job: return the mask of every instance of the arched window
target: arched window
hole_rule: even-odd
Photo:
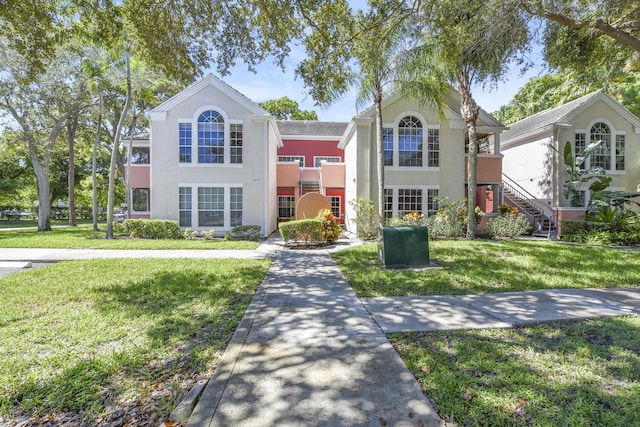
[[[595,143],[600,142],[599,146],[594,150],[590,157],[590,167],[601,167],[606,170],[611,170],[611,132],[609,126],[601,122],[597,122],[591,127],[590,134],[590,142]]]
[[[398,146],[399,166],[414,166],[421,167],[423,164],[423,126],[420,120],[413,116],[407,116],[400,120],[398,127]]]
[[[197,124],[198,152],[198,163],[224,163],[224,119],[221,114],[213,110],[209,110],[202,113],[198,118]]]

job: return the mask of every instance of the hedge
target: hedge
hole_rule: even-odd
[[[122,227],[128,235],[133,238],[160,239],[179,239],[183,238],[183,234],[177,222],[168,220],[132,219],[127,219],[122,223]]]
[[[318,218],[311,219],[304,219],[280,223],[279,228],[281,234],[284,241],[287,242],[291,241],[304,243],[306,245],[324,242],[324,228],[322,220]]]

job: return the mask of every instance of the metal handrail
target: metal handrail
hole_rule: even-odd
[[[510,177],[503,173],[503,188],[505,188],[515,196],[527,202],[529,208],[530,208],[536,213],[533,215],[529,214],[524,207],[519,205],[515,200],[512,201],[522,209],[525,213],[531,217],[534,223],[534,228],[538,227],[538,229],[542,231],[543,225],[543,220],[547,219],[548,225],[547,232],[550,237],[553,230],[552,230],[558,218],[554,218],[554,209],[551,209],[551,215],[546,214],[547,207],[544,203],[518,184]]]

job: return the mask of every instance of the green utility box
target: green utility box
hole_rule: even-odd
[[[378,251],[381,261],[385,267],[392,267],[396,268],[409,267],[426,267],[430,265],[428,238],[428,230],[426,226],[402,226],[400,227],[383,227],[379,230],[378,245]]]

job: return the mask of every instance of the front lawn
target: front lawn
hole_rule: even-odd
[[[430,242],[430,257],[443,268],[418,271],[384,268],[379,261],[375,244],[363,245],[332,254],[350,284],[360,297],[435,295],[460,295],[562,288],[596,288],[640,286],[640,252],[636,251],[598,248],[546,241],[438,241]]]
[[[640,318],[628,316],[569,322],[558,322],[518,328],[457,331],[398,333],[388,335],[394,346],[444,420],[460,426],[640,426]],[[562,288],[598,288],[640,286],[640,252],[591,247],[544,241],[431,241],[430,255],[442,268],[417,271],[385,269],[378,259],[376,245],[366,245],[345,250],[333,254],[346,278],[360,296],[460,295]]]
[[[0,248],[54,248],[77,249],[221,249],[244,249],[249,250],[257,248],[259,243],[251,241],[201,240],[163,239],[165,240],[133,239],[121,237],[111,240],[105,239],[105,231],[94,232],[89,224],[84,226],[56,228],[49,232],[38,232],[34,229],[14,230],[0,230]]]
[[[194,260],[159,259],[149,260],[116,259],[112,260],[70,261],[0,277],[0,422],[23,415],[50,416],[54,425],[94,425],[127,420],[130,425],[156,425],[169,414],[184,392],[200,378],[211,374],[270,264],[270,260]]]
[[[460,426],[640,426],[640,317],[619,317],[571,322],[558,322],[522,328],[391,334],[393,344],[443,418]]]

